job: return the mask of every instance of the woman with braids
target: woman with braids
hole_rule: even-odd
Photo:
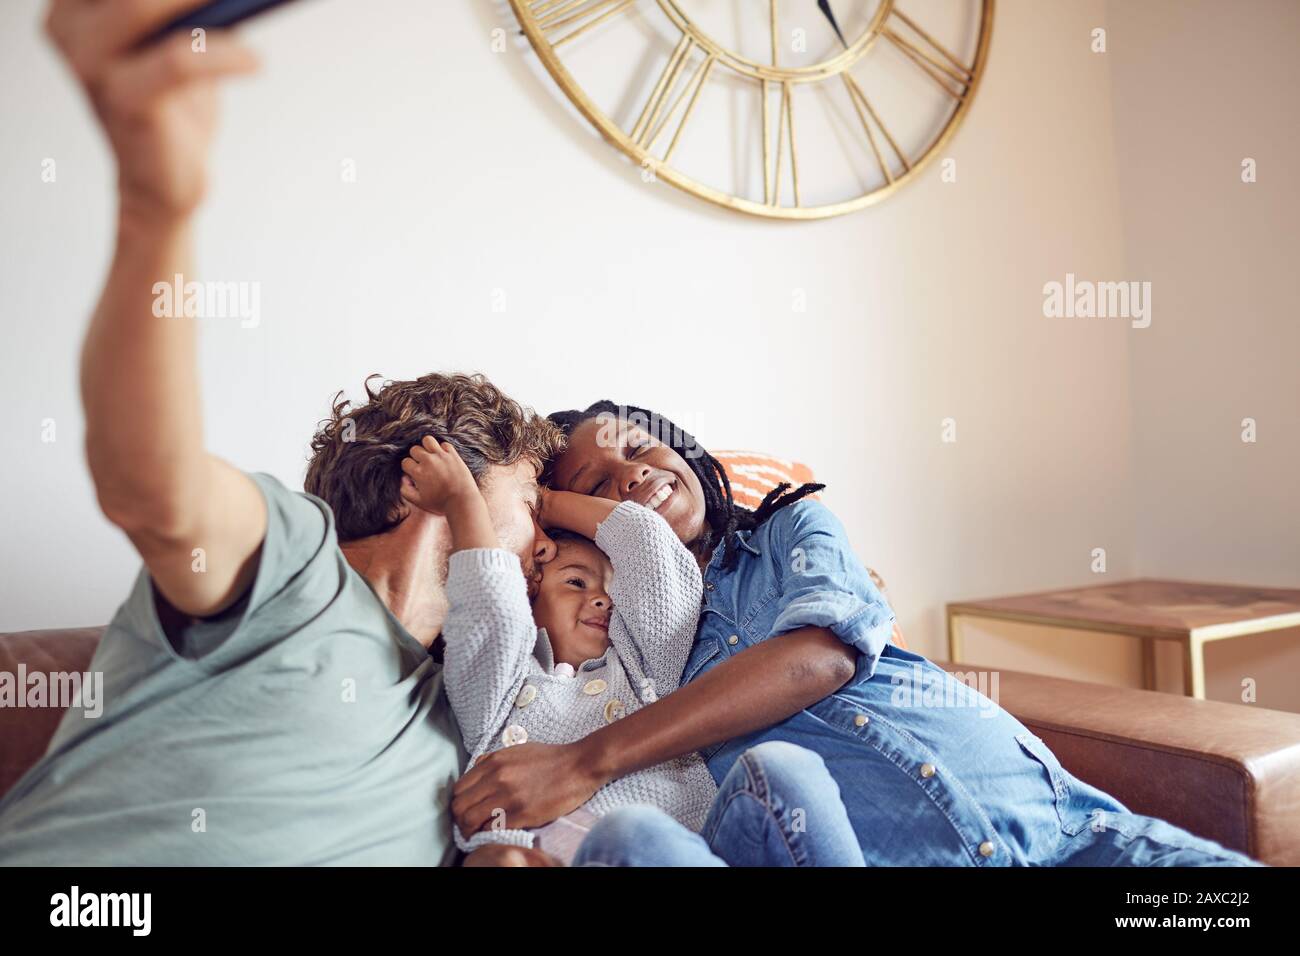
[[[517,826],[539,826],[577,807],[608,782],[661,762],[697,751],[720,782],[747,750],[768,741],[785,741],[818,754],[836,782],[867,865],[1251,865],[1249,858],[1154,818],[1132,814],[1114,798],[1070,775],[1041,740],[1007,712],[928,660],[889,643],[894,615],[851,548],[840,521],[811,495],[822,485],[777,486],[754,512],[735,505],[724,469],[691,436],[647,409],[605,403],[549,416],[567,434],[567,447],[548,469],[549,488],[543,510],[573,494],[654,506],[699,562],[705,583],[699,625],[679,689],[569,745],[524,744],[489,754],[455,784],[452,811],[463,833],[479,831],[501,810]],[[659,810],[640,806],[619,808],[597,822],[573,862],[610,865],[701,865],[713,862],[709,828],[694,834]],[[800,807],[785,805],[756,779],[744,794],[765,807],[793,839],[809,821]]]

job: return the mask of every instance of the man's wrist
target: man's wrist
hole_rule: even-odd
[[[166,239],[184,234],[192,225],[192,214],[164,208],[153,202],[123,193],[119,195],[118,222],[119,239],[131,241],[144,241],[161,238]]]

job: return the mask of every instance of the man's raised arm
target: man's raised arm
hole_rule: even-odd
[[[84,343],[80,380],[86,417],[88,462],[103,513],[130,537],[163,595],[179,610],[194,617],[214,614],[235,601],[252,580],[267,521],[263,499],[250,479],[204,450],[195,351],[196,332],[193,319],[154,316],[154,284],[192,275],[191,219],[204,194],[206,154],[214,131],[217,80],[256,69],[256,59],[230,37],[209,31],[200,47],[185,32],[141,48],[140,41],[184,11],[201,5],[195,0],[105,0],[92,4],[74,0],[53,0],[46,29],[87,94],[117,159],[119,198],[117,242],[111,269]]]

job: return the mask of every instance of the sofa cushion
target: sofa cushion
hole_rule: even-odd
[[[727,475],[735,503],[751,510],[756,509],[771,490],[782,482],[787,482],[794,488],[816,480],[810,467],[802,463],[757,452],[734,450],[723,450],[710,453],[719,461]],[[893,627],[891,642],[898,647],[907,649],[897,619]],[[888,601],[889,597],[884,581],[874,569],[867,567],[873,581]],[[818,493],[809,496],[818,499]]]
[[[713,457],[721,463],[730,482],[735,503],[750,510],[756,509],[770,490],[783,482],[789,482],[794,488],[815,480],[811,468],[801,463],[757,452],[725,450],[712,452]]]

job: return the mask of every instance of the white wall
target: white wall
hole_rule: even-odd
[[[199,226],[200,267],[206,276],[261,281],[263,318],[258,329],[211,328],[202,349],[209,447],[239,463],[300,483],[308,438],[335,388],[356,389],[369,371],[403,378],[431,369],[479,369],[544,412],[605,397],[651,405],[691,426],[707,446],[769,449],[813,464],[861,554],[885,575],[911,647],[942,657],[942,605],[948,600],[1091,582],[1090,550],[1105,546],[1112,577],[1135,572],[1129,353],[1136,336],[1124,321],[1045,320],[1041,286],[1066,274],[1122,279],[1127,273],[1108,58],[1088,51],[1088,31],[1107,20],[1101,0],[1064,5],[1005,0],[999,6],[990,64],[972,112],[947,153],[958,160],[958,183],[940,183],[938,167],[877,208],[812,226],[764,223],[714,209],[662,185],[651,185],[580,122],[523,50],[493,56],[488,32],[510,21],[502,3],[316,0],[252,26],[247,37],[265,57],[263,76],[230,87],[214,159],[215,185]],[[0,629],[103,622],[125,591],[136,564],[123,540],[97,516],[82,463],[75,372],[77,343],[106,265],[111,239],[111,165],[72,85],[36,32],[35,1],[0,6],[0,205],[0,279],[5,341],[0,367],[7,426],[0,437],[4,535]],[[40,183],[42,158],[58,159],[58,184]],[[342,158],[357,159],[358,183],[339,183]],[[940,443],[940,421],[956,418],[958,442]],[[793,289],[807,290],[808,314],[791,314]],[[58,441],[40,442],[44,418],[57,420]],[[490,311],[494,288],[506,290],[508,312]]]
[[[1295,588],[1300,585],[1300,318],[1296,295],[1297,224],[1300,220],[1300,115],[1294,99],[1300,83],[1300,6],[1291,0],[1249,0],[1230,9],[1209,0],[1150,0],[1109,5],[1113,83],[1126,94],[1116,98],[1115,120],[1127,264],[1130,275],[1153,282],[1158,317],[1150,328],[1134,334],[1131,348],[1136,560],[1143,571],[1176,578]],[[1242,677],[1254,678],[1265,706],[1300,711],[1300,630],[1292,629],[1211,646],[1208,694],[1238,700]],[[1257,161],[1257,182],[1243,184],[1241,163],[1248,157]],[[1244,418],[1256,419],[1256,442],[1242,442]]]

